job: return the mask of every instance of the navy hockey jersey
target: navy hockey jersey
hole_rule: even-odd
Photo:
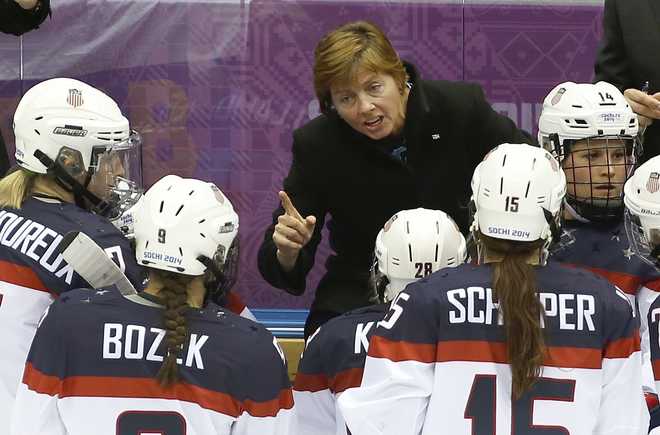
[[[543,433],[637,435],[646,434],[649,418],[642,392],[638,327],[633,308],[627,297],[604,279],[585,271],[551,264],[536,270],[538,297],[545,311],[543,323],[547,353],[540,376],[535,385],[518,400],[511,400],[511,376],[502,321],[490,287],[492,269],[488,266],[465,265],[440,271],[407,287],[398,297],[372,337],[360,388],[348,390],[338,398],[338,404],[353,435],[471,434],[524,435]]]
[[[572,244],[557,249],[552,255],[553,259],[569,266],[584,268],[604,277],[625,292],[633,303],[637,304],[640,315],[640,330],[645,391],[650,392],[655,392],[654,384],[651,375],[647,316],[650,305],[656,298],[660,291],[660,272],[633,254],[626,233],[623,223],[612,225],[606,225],[590,223],[586,224],[575,221],[567,221],[564,226],[564,231],[575,240]]]
[[[9,430],[9,420],[12,405],[20,380],[29,347],[37,327],[38,320],[55,297],[71,289],[89,286],[63,259],[57,248],[63,236],[70,231],[81,231],[87,234],[113,258],[135,286],[140,289],[143,278],[129,243],[115,227],[106,219],[88,212],[72,204],[31,198],[25,201],[21,209],[0,209],[0,342],[4,344],[0,364],[0,432],[5,435]]]
[[[347,389],[359,387],[369,344],[369,340],[376,328],[377,322],[381,320],[389,309],[389,304],[380,304],[354,310],[332,319],[323,325],[308,339],[298,367],[294,387],[294,397],[298,418],[299,434],[332,435],[346,434],[345,422],[336,404],[336,398]]]
[[[26,364],[14,411],[11,435],[135,435],[139,433],[161,433],[170,435],[289,434],[293,429],[293,399],[283,355],[271,334],[262,326],[210,303],[202,309],[187,308],[188,337],[182,348],[178,362],[179,383],[167,389],[162,388],[155,377],[162,363],[166,350],[162,325],[162,308],[153,303],[157,300],[145,293],[123,298],[114,287],[97,291],[74,290],[61,297],[51,305],[36,334]]]

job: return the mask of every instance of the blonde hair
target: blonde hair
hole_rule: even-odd
[[[315,92],[324,113],[331,108],[331,100],[330,89],[332,85],[352,82],[359,69],[365,69],[372,72],[391,75],[402,93],[408,79],[408,76],[401,60],[389,40],[380,28],[373,24],[365,21],[357,21],[345,24],[325,35],[318,43],[315,50],[315,61],[313,70]]]
[[[159,383],[162,387],[167,388],[179,382],[178,369],[176,361],[188,336],[188,328],[186,314],[188,308],[187,297],[187,288],[196,277],[162,270],[150,269],[150,276],[158,278],[164,285],[158,295],[165,307],[162,318],[166,332],[165,341],[167,348],[167,352],[162,364],[156,376]]]
[[[0,180],[0,207],[7,207],[16,209],[20,209],[23,203],[32,192],[38,174],[32,172],[22,168],[18,168],[1,179]]]

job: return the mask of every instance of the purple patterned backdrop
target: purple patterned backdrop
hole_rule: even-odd
[[[238,290],[252,307],[307,308],[330,248],[322,245],[304,297],[293,297],[267,286],[256,269],[256,252],[277,201],[276,193],[290,164],[291,131],[319,113],[313,97],[311,70],[313,47],[322,34],[342,23],[366,18],[382,26],[403,58],[416,63],[424,77],[481,82],[492,104],[523,127],[534,132],[541,99],[560,80],[591,81],[597,43],[600,37],[601,3],[568,6],[541,4],[481,4],[459,1],[409,3],[405,1],[325,1],[269,0],[202,2],[185,0],[164,2],[101,0],[93,2],[56,1],[52,20],[23,38],[22,80],[19,38],[0,35],[0,126],[13,151],[10,119],[22,90],[47,77],[64,76],[79,78],[108,91],[120,103],[135,128],[144,135],[144,184],[148,186],[161,176],[170,173],[213,180],[228,194],[240,214],[242,257]]]

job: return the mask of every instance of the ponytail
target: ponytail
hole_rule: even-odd
[[[187,286],[195,277],[169,272],[151,269],[151,273],[156,274],[164,285],[159,294],[163,301],[165,308],[163,315],[163,321],[166,331],[165,341],[167,348],[166,356],[164,358],[162,366],[157,374],[157,378],[161,386],[167,388],[178,381],[178,370],[176,361],[182,349],[184,343],[188,334],[185,313],[188,308],[187,299]]]
[[[8,174],[0,180],[0,207],[20,209],[24,201],[32,192],[38,174],[19,168]]]
[[[543,239],[532,242],[521,242],[497,239],[479,234],[479,238],[486,248],[487,252],[503,255],[503,260],[492,264],[492,287],[494,296],[497,300],[503,317],[506,336],[508,358],[512,374],[512,397],[518,399],[533,386],[540,374],[546,351],[543,331],[541,327],[541,317],[544,313],[543,307],[538,299],[535,272],[528,260],[533,253],[543,246]]]

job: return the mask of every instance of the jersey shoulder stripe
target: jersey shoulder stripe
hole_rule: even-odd
[[[440,342],[436,345],[412,343],[401,341],[393,341],[380,336],[374,336],[371,341],[369,356],[377,358],[384,358],[397,362],[410,360],[425,363],[461,361],[508,363],[506,344],[501,342],[463,340],[445,341]],[[553,346],[546,347],[547,354],[543,365],[551,367],[563,367],[593,369],[601,368],[603,358],[626,358],[640,349],[638,332],[633,336],[619,339],[608,344],[605,349]]]
[[[245,412],[255,417],[274,417],[282,409],[291,409],[293,405],[293,397],[290,389],[282,389],[277,397],[271,400],[259,402],[247,399],[243,401],[238,400],[227,394],[210,390],[197,386],[179,382],[167,391],[160,386],[156,378],[148,378],[85,376],[74,376],[61,379],[55,376],[45,375],[28,362],[24,373],[23,382],[28,388],[41,394],[56,395],[61,399],[68,397],[107,397],[173,399],[181,401],[195,403],[204,408],[235,417]]]
[[[0,281],[35,290],[45,292],[49,292],[49,291],[38,276],[30,267],[16,264],[10,261],[0,260]]]

